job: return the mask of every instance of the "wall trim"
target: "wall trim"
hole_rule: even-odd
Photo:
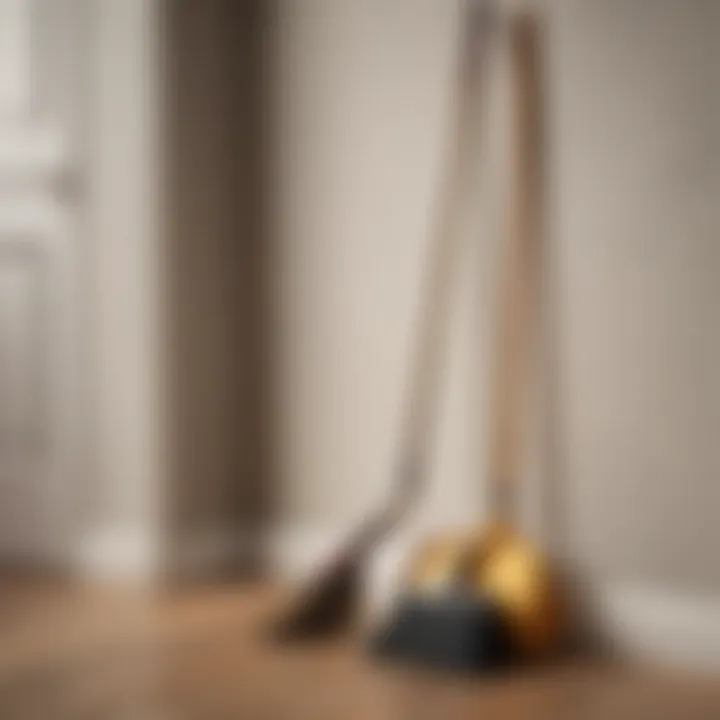
[[[78,572],[91,580],[138,582],[144,584],[153,582],[159,579],[161,568],[160,545],[158,539],[136,529],[128,527],[97,528],[89,533],[81,540],[76,564]]]
[[[651,663],[700,670],[720,670],[720,596],[699,596],[681,593],[667,588],[624,582],[608,582],[596,588],[592,593],[595,612],[596,624],[604,639],[623,656]]]
[[[179,540],[173,552],[173,558],[168,569],[171,576],[189,580],[222,571],[251,565],[257,553],[260,540],[257,530],[250,528],[243,531],[210,526],[196,531],[183,540]]]
[[[255,529],[249,528],[245,531],[231,531],[216,527],[201,528],[181,539],[171,543],[164,543],[160,537],[152,537],[131,528],[101,528],[87,534],[81,543],[75,560],[76,572],[90,580],[127,582],[153,585],[167,581],[190,580],[226,570],[251,567],[258,555],[261,537]],[[308,557],[314,557],[314,551],[307,553]]]
[[[300,581],[322,565],[323,561],[342,540],[343,532],[335,528],[329,528],[301,526],[277,527],[269,532],[265,542],[270,576],[273,580],[284,583],[292,583]]]

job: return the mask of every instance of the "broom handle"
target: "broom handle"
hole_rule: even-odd
[[[511,80],[513,95],[511,166],[511,193],[504,261],[507,274],[502,288],[497,330],[498,334],[493,383],[490,388],[492,397],[489,472],[492,511],[502,520],[510,521],[516,511],[517,493],[522,458],[523,422],[527,409],[532,307],[540,221],[540,164],[541,142],[538,31],[533,15],[524,14],[510,20],[510,42]]]
[[[490,34],[493,28],[493,9],[487,1],[470,0],[467,5],[459,61],[458,84],[450,138],[440,190],[438,212],[430,231],[431,255],[428,259],[421,297],[426,299],[419,312],[420,331],[415,354],[416,362],[413,370],[399,457],[397,481],[386,524],[392,526],[414,498],[422,486],[427,468],[427,454],[436,410],[442,354],[445,347],[453,280],[456,276],[461,244],[461,211],[468,199],[479,137],[480,103],[479,81]]]
[[[458,77],[450,137],[441,184],[436,219],[430,231],[431,256],[427,263],[421,296],[425,301],[419,312],[420,331],[414,356],[415,360],[398,453],[394,484],[384,510],[364,522],[352,536],[346,548],[338,557],[347,559],[364,552],[394,528],[408,510],[422,488],[427,470],[427,455],[438,391],[443,334],[448,324],[450,293],[460,250],[460,211],[466,198],[478,134],[480,70],[488,39],[494,27],[494,6],[487,0],[467,0],[459,58]]]

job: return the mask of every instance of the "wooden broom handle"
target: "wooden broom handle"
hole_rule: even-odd
[[[438,399],[439,379],[449,317],[449,309],[462,243],[461,212],[469,196],[481,121],[481,102],[480,81],[484,67],[484,59],[496,26],[496,12],[492,0],[466,0],[465,13],[462,18],[459,59],[450,134],[440,181],[438,204],[433,224],[430,228],[429,250],[421,296],[423,302],[419,314],[419,335],[413,357],[415,364],[411,369],[409,394],[402,426],[393,486],[387,503],[377,515],[372,515],[352,536],[345,551],[339,557],[349,557],[365,551],[394,528],[421,492],[428,470],[428,451]]]
[[[392,527],[421,489],[427,469],[427,454],[436,410],[441,362],[445,348],[451,294],[460,254],[462,210],[468,198],[481,123],[481,94],[480,82],[484,61],[496,23],[494,4],[486,0],[467,0],[463,21],[452,123],[439,194],[437,213],[430,231],[430,255],[427,261],[421,296],[424,302],[420,309],[419,332],[412,371],[398,460],[397,479],[387,512],[378,520],[377,528]]]
[[[539,70],[539,38],[536,20],[532,15],[524,14],[511,19],[509,27],[511,83],[513,91],[511,161],[511,192],[507,236],[503,260],[506,274],[501,289],[497,331],[497,352],[491,389],[491,429],[489,453],[489,478],[492,494],[491,501],[494,512],[506,521],[513,517],[522,459],[524,422],[527,415],[528,404],[531,319],[540,221],[540,176],[541,128]]]

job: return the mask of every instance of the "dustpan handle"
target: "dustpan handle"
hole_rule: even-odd
[[[511,521],[517,511],[517,498],[528,407],[532,321],[541,224],[541,118],[539,34],[536,16],[523,14],[510,19],[509,28],[512,99],[511,190],[503,261],[505,271],[498,310],[496,354],[490,391],[491,399],[489,462],[490,500],[493,513],[504,521]]]

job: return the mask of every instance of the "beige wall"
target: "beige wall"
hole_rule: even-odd
[[[87,386],[93,396],[88,442],[90,494],[80,553],[93,571],[146,575],[154,572],[159,558],[163,520],[161,493],[165,482],[162,356],[163,312],[161,273],[160,145],[159,58],[157,3],[140,0],[104,0],[86,6],[91,54],[84,78],[88,114],[82,146],[86,153],[87,225],[84,229],[88,286],[83,288],[87,309],[89,353]]]
[[[717,510],[720,506],[718,431],[720,427],[720,327],[716,319],[720,301],[719,189],[720,185],[720,102],[717,69],[720,58],[720,5],[699,0],[691,2],[568,2],[558,5],[553,28],[553,131],[555,236],[561,282],[566,450],[572,535],[585,555],[610,572],[684,586],[719,588],[720,572],[712,559],[720,545]]]
[[[720,5],[700,0],[562,0],[547,4],[551,181],[550,274],[556,300],[557,431],[554,470],[566,507],[566,549],[596,575],[672,587],[719,589],[720,577],[713,550],[718,549],[720,385],[715,375],[719,364],[720,178],[718,67],[720,60]],[[383,493],[390,468],[413,332],[420,273],[445,125],[458,5],[427,0],[305,0],[280,3],[275,49],[276,306],[279,393],[276,407],[284,525],[303,529],[335,528],[351,521]],[[468,228],[479,243],[464,267],[459,286],[432,488],[422,513],[433,523],[482,518],[487,348],[500,214],[503,62],[493,70],[493,119],[477,206],[469,215]]]
[[[280,403],[277,412],[282,448],[283,499],[289,524],[340,528],[384,496],[397,438],[415,325],[418,296],[427,242],[426,228],[432,208],[449,108],[456,12],[453,5],[430,2],[314,2],[282,4],[277,41],[276,167],[278,260]],[[444,396],[437,478],[454,488],[453,493],[433,482],[434,516],[450,520],[467,512],[466,496],[477,499],[479,489],[471,471],[476,455],[470,435],[473,419],[462,382],[473,377],[468,348],[477,340],[469,313],[463,312],[454,318],[451,382]],[[469,278],[488,271],[477,255],[466,266],[460,295],[470,296]]]

